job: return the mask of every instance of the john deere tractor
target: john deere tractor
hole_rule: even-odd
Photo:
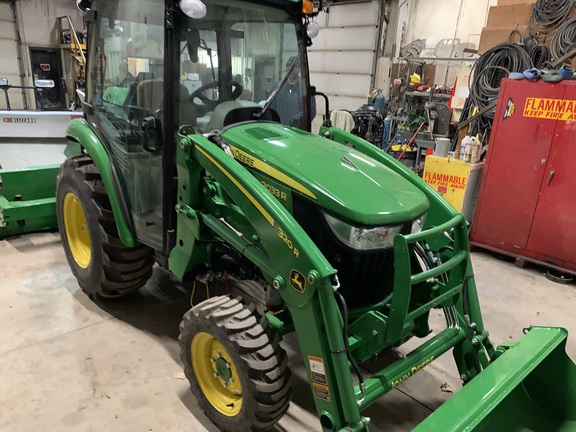
[[[145,0],[134,2],[115,0],[81,0],[89,30],[86,100],[83,104],[84,118],[72,121],[67,132],[70,158],[60,167],[57,183],[57,216],[66,256],[82,290],[92,298],[115,298],[137,291],[150,277],[155,263],[187,282],[207,289],[208,297],[184,314],[180,329],[181,358],[191,389],[208,418],[223,431],[265,430],[273,426],[287,410],[292,393],[286,353],[279,343],[283,335],[296,332],[322,431],[368,431],[369,419],[361,414],[366,407],[451,349],[465,388],[423,423],[419,430],[574,430],[576,419],[576,368],[563,351],[567,331],[556,328],[529,328],[521,341],[494,348],[483,325],[469,253],[466,220],[411,171],[371,144],[326,122],[317,135],[310,133],[315,91],[310,85],[306,49],[313,41],[315,8],[310,0]],[[407,356],[365,379],[360,365],[412,337],[430,336],[429,315],[433,309],[442,309],[447,323]],[[227,291],[215,290],[219,282]]]

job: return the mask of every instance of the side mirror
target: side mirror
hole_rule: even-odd
[[[8,86],[8,82],[7,78],[0,78],[0,86]]]
[[[162,151],[162,134],[160,121],[153,116],[148,116],[144,118],[142,125],[142,133],[141,144],[143,149],[151,153],[158,154]]]
[[[193,29],[186,33],[185,36],[187,44],[188,53],[191,61],[194,63],[198,63],[198,49],[201,44],[199,30]]]

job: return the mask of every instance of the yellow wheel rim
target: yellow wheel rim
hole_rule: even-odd
[[[193,370],[197,381],[205,397],[214,408],[225,416],[232,417],[240,412],[242,405],[242,388],[236,368],[228,352],[219,341],[208,333],[202,332],[195,335],[191,344],[191,357]]]
[[[67,241],[71,252],[76,262],[80,267],[85,269],[89,266],[91,258],[91,241],[86,216],[81,203],[73,193],[69,192],[64,196],[63,209],[63,217]]]

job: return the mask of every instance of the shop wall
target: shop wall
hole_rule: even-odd
[[[392,65],[399,61],[398,57],[400,48],[407,45],[417,39],[426,39],[425,50],[422,55],[427,57],[434,55],[434,49],[441,40],[459,38],[461,43],[469,42],[478,47],[481,32],[487,21],[489,7],[496,5],[497,0],[391,0],[391,7],[396,14],[390,24],[383,50],[378,60],[377,79],[378,86],[386,90],[390,88]],[[439,85],[451,85],[458,71],[462,65],[471,63],[447,62],[435,61],[436,73],[435,83]]]
[[[70,16],[74,26],[77,31],[81,31],[85,29],[82,12],[78,9],[74,0],[18,0],[16,3],[18,23],[18,28],[21,40],[22,64],[24,79],[24,84],[29,86],[33,85],[33,80],[30,62],[30,48],[60,48],[60,43],[58,31],[57,18],[63,16]],[[31,109],[36,108],[32,91],[28,91],[27,97]],[[64,55],[63,57],[66,61],[69,57]]]

